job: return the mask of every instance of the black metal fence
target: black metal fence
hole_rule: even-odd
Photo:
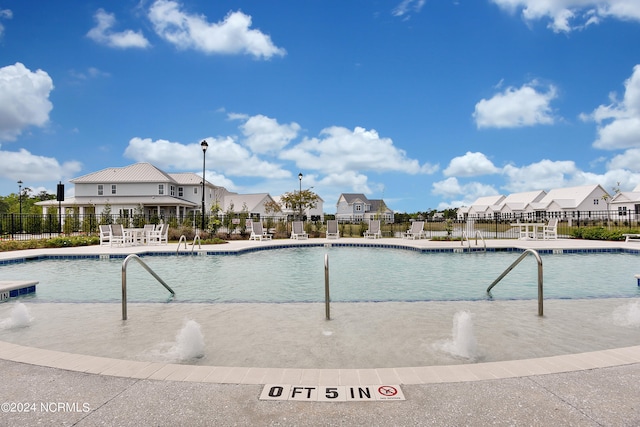
[[[489,218],[469,217],[463,220],[451,220],[439,219],[425,222],[424,228],[428,238],[461,238],[464,234],[472,240],[479,231],[484,239],[514,239],[519,237],[519,227],[512,225],[517,222],[545,223],[551,218],[559,218],[557,233],[559,237],[571,237],[575,230],[585,227],[602,227],[608,230],[630,231],[637,232],[640,228],[640,215],[630,211],[591,211],[544,215],[532,217]],[[0,239],[24,240],[48,238],[73,235],[98,235],[100,224],[121,224],[127,227],[142,227],[146,224],[155,224],[166,221],[172,229],[198,229],[202,227],[202,217],[158,217],[105,215],[51,214],[45,215],[23,214],[0,214]],[[261,220],[266,228],[276,233],[276,237],[285,237],[289,234],[291,218],[273,217],[250,218],[245,216],[227,217],[209,215],[205,217],[204,229],[211,234],[221,233],[228,235],[246,234],[249,220]],[[339,222],[340,235],[344,237],[361,237],[367,228],[367,222]],[[382,237],[399,237],[411,227],[409,222],[382,224]],[[316,217],[305,222],[305,230],[313,237],[320,237],[324,231],[324,224]]]

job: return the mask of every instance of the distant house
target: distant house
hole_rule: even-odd
[[[606,203],[606,199],[611,197],[600,184],[593,185],[570,187],[550,190],[539,202],[534,202],[530,204],[535,213],[535,216],[548,216],[562,218],[574,217],[577,212],[587,212],[600,211],[606,211],[608,208]]]
[[[90,214],[99,215],[108,211],[113,215],[130,218],[139,213],[147,217],[157,216],[162,218],[172,216],[183,218],[194,215],[202,210],[202,177],[193,173],[167,173],[148,163],[137,163],[129,166],[108,168],[70,180],[75,186],[75,195],[61,202],[61,208],[77,208],[79,215]],[[225,188],[216,186],[205,180],[205,210],[209,212],[212,204],[223,200],[229,192]],[[58,203],[55,199],[36,203],[43,207],[44,215],[50,207],[58,208]]]
[[[323,208],[324,200],[318,195],[317,205],[313,208],[307,208],[303,210],[303,215],[307,220],[314,221],[319,221],[324,222],[324,215]],[[297,216],[297,212],[294,212],[294,208],[287,206],[282,203],[281,196],[274,196],[273,198],[280,206],[282,210],[282,214],[290,218]]]
[[[386,204],[382,199],[370,200],[363,194],[352,194],[342,193],[338,199],[336,213],[336,220],[341,221],[358,222],[373,219],[379,219],[386,223],[394,223],[394,213]]]
[[[493,219],[497,218],[510,219],[534,219],[538,217],[547,216],[565,218],[576,216],[578,212],[587,212],[604,211],[608,209],[607,204],[608,193],[599,185],[588,185],[550,190],[548,193],[542,190],[511,194],[507,196],[499,195],[479,198],[469,206],[458,209],[458,219]],[[624,196],[620,196],[619,203],[623,204]],[[627,193],[632,200],[635,196],[631,193]]]
[[[274,203],[274,199],[267,193],[249,194],[227,193],[224,198],[221,205],[222,215],[226,215],[230,213],[238,214],[243,212],[243,211],[248,213],[250,218],[259,219],[265,216],[276,217],[285,217],[282,213],[268,211],[268,202]]]
[[[640,184],[630,192],[619,192],[612,197],[609,204],[611,210],[617,210],[619,217],[627,217],[633,215],[634,218],[640,218]]]

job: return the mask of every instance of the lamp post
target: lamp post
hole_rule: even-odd
[[[302,173],[299,173],[298,177],[299,179],[299,220],[302,220],[302,203],[301,186],[301,182],[303,175]]]
[[[22,231],[22,193],[21,189],[23,182],[20,180],[17,182],[19,186],[19,215],[20,221],[19,219],[20,228],[21,233]]]
[[[206,151],[208,147],[208,143],[204,140],[200,143],[203,153],[203,165],[202,188],[202,212],[201,225],[201,229],[204,233],[205,221],[205,169]]]

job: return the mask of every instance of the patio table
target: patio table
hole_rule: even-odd
[[[544,223],[512,223],[511,226],[514,227],[519,227],[519,239],[529,239],[538,240],[538,233],[542,231],[545,225]]]

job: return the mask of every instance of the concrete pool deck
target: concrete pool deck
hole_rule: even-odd
[[[14,402],[15,412],[1,410],[0,424],[141,425],[320,425],[375,425],[379,424],[412,425],[432,424],[439,425],[640,425],[640,346],[545,358],[461,365],[376,369],[269,369],[264,368],[192,366],[162,363],[125,361],[39,349],[0,342],[0,366],[4,375],[0,383],[1,403]],[[264,384],[284,384],[310,386],[400,385],[406,400],[390,402],[345,402],[259,401]],[[344,238],[339,240],[311,239],[304,241],[233,241],[226,245],[202,246],[203,251],[240,251],[260,246],[342,243],[398,245],[420,248],[461,248],[460,242],[448,242],[386,238],[377,240]],[[542,241],[486,240],[488,248],[575,249],[617,249],[640,250],[640,242],[603,242],[559,239]],[[177,244],[116,248],[105,246],[34,250],[0,253],[0,260],[48,255],[120,254],[176,251]],[[33,404],[26,413],[24,403]]]

